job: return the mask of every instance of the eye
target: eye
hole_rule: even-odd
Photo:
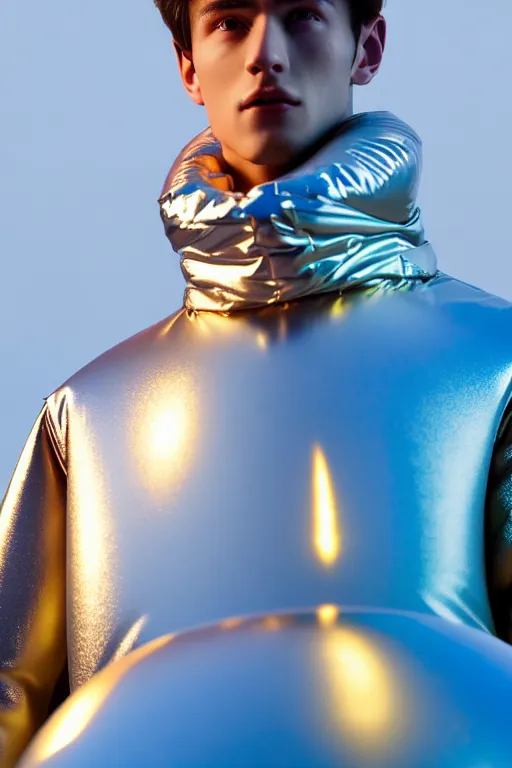
[[[219,22],[216,26],[216,28],[223,32],[235,32],[240,25],[238,21],[233,17],[226,17]],[[224,28],[222,26],[230,23],[236,26],[233,28]]]
[[[292,23],[298,22],[321,21],[320,17],[312,10],[305,8],[299,8],[288,15],[287,20]],[[224,17],[221,21],[216,24],[215,29],[225,33],[233,33],[239,31],[243,25],[234,17]]]
[[[298,9],[294,11],[289,15],[288,19],[295,21],[320,21],[320,17],[310,9],[302,8],[304,9]]]

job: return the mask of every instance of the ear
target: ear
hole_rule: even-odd
[[[198,105],[204,106],[204,102],[201,95],[201,91],[199,83],[192,59],[192,52],[184,49],[173,39],[174,46],[178,61],[178,65],[182,82],[187,92],[193,101]]]
[[[378,16],[374,21],[367,25],[363,25],[358,43],[356,54],[352,71],[351,83],[355,85],[365,85],[372,81],[379,70],[382,61],[386,40],[386,21],[382,16]]]

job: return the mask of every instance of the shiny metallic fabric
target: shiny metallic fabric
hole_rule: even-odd
[[[415,203],[421,170],[421,141],[414,131],[389,112],[360,113],[344,123],[326,145],[297,170],[272,182],[254,187],[246,196],[232,190],[232,179],[223,168],[221,146],[208,128],[193,139],[178,157],[168,177],[160,203],[165,230],[175,250],[181,254],[181,267],[186,280],[185,307],[196,310],[232,311],[287,301],[308,295],[389,279],[427,279],[436,273],[436,259],[431,249],[417,255],[413,249],[425,243],[420,211]]]
[[[89,681],[97,671],[146,642],[200,625],[327,604],[422,612],[493,633],[493,605],[504,637],[509,632],[512,571],[510,427],[503,420],[510,400],[512,372],[512,305],[439,273],[427,280],[428,269],[378,280],[350,291],[358,264],[338,290],[278,305],[226,314],[182,310],[117,346],[85,367],[47,399],[17,466],[0,515],[0,766],[10,768],[44,719],[55,682],[67,658],[72,691]],[[431,246],[418,244],[407,256],[433,260]],[[484,513],[487,504],[487,564],[485,560]],[[389,185],[390,208],[398,190]]]
[[[17,468],[1,514],[1,723],[7,745],[4,767],[40,723],[67,648],[72,690],[89,680],[97,670],[145,641],[201,624],[328,603],[427,612],[493,632],[484,561],[483,521],[488,472],[498,427],[509,399],[512,370],[512,309],[509,304],[442,275],[426,283],[405,284],[401,289],[355,292],[343,299],[331,294],[264,310],[223,315],[182,311],[115,348],[86,367],[49,398]],[[498,534],[506,520],[498,504],[494,524]]]
[[[506,645],[484,633],[421,614],[341,611],[335,606],[323,605],[315,611],[296,614],[273,614],[244,621],[227,621],[216,626],[158,639],[105,669],[74,695],[35,739],[19,768],[91,768],[95,766],[121,766],[125,768],[285,768],[504,768],[512,764],[509,703],[512,686],[512,653]]]

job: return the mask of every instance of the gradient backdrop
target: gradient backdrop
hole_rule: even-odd
[[[183,286],[178,260],[165,239],[156,201],[170,164],[183,145],[206,125],[205,112],[189,101],[179,81],[169,34],[149,0],[47,0],[39,3],[3,0],[0,11],[0,296],[0,499],[43,398],[86,362],[114,344],[172,312],[180,305]],[[355,110],[389,109],[410,123],[424,139],[425,163],[421,197],[427,234],[436,247],[441,269],[512,300],[509,223],[512,168],[512,102],[510,46],[512,4],[507,0],[388,0],[389,37],[385,66],[373,85],[355,92]]]

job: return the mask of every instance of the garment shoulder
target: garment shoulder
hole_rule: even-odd
[[[496,309],[512,309],[512,302],[504,297],[493,293],[477,285],[466,282],[440,270],[432,284],[438,288],[450,291],[454,299],[478,302],[484,306],[494,307]]]
[[[48,422],[55,433],[58,446],[65,452],[69,416],[80,398],[81,392],[95,393],[99,397],[101,392],[117,381],[129,379],[137,372],[147,370],[154,366],[158,358],[167,353],[173,338],[173,328],[186,311],[181,308],[170,316],[124,340],[101,354],[80,369],[64,382],[60,387],[47,397],[46,401]]]
[[[453,323],[468,329],[500,346],[510,347],[512,354],[512,303],[507,299],[492,293],[482,288],[462,281],[444,273],[439,273],[429,286],[430,300],[438,312],[445,312]]]

